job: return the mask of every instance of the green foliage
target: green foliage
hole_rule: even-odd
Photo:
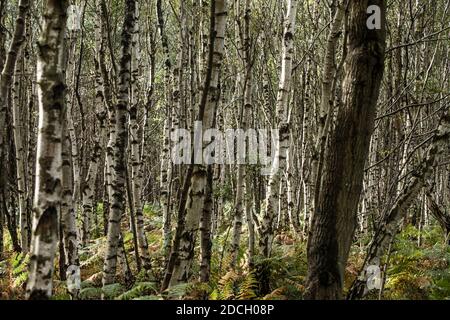
[[[136,283],[134,287],[128,291],[122,294],[115,299],[120,300],[130,300],[138,298],[144,296],[149,296],[149,295],[157,293],[157,288],[155,283],[149,282],[142,282],[140,283]]]
[[[107,285],[102,288],[102,292],[104,296],[105,299],[114,299],[116,298],[125,292],[125,288],[119,283],[112,283],[114,284]]]
[[[159,209],[156,207],[150,204],[146,203],[143,208],[143,212],[144,216],[148,218],[152,218],[158,215]]]
[[[141,271],[137,274],[135,279],[136,283],[143,282],[151,282],[153,283],[157,281],[155,277],[152,272],[153,271],[154,273],[155,265],[153,265],[153,267],[151,271],[150,270],[146,270],[143,268],[142,267]]]
[[[245,300],[251,300],[257,298],[258,285],[257,280],[254,273],[250,272],[243,274],[239,274],[235,271],[231,270],[221,277],[217,284],[217,287],[213,289],[210,295],[210,299],[215,300],[228,300],[232,299]]]
[[[450,297],[450,278],[449,274],[450,258],[450,247],[443,241],[442,232],[438,227],[434,227],[426,228],[419,233],[419,230],[412,226],[408,226],[397,236],[391,257],[387,275],[383,299],[446,299]],[[417,247],[417,240],[420,235],[422,238],[422,243],[421,247]]]
[[[251,272],[245,276],[243,281],[239,289],[239,292],[237,298],[240,300],[251,300],[256,298],[257,296],[257,292],[258,284],[255,275]]]
[[[88,245],[80,250],[79,249],[80,265],[82,272],[82,279],[85,279],[101,271],[103,266],[103,261],[106,249],[106,238],[102,237],[95,240],[95,242]]]
[[[97,300],[101,299],[102,289],[100,288],[89,287],[81,289],[80,294],[80,299],[83,300]]]
[[[222,276],[218,282],[218,284],[217,288],[213,291],[212,296],[213,300],[226,300],[235,298],[235,288],[238,284],[239,275],[234,271],[230,270],[223,276]]]
[[[126,231],[128,232],[123,232],[123,237],[124,247],[126,252],[133,252],[134,248],[133,236],[132,232]]]
[[[214,189],[213,194],[213,196],[217,199],[221,198],[223,201],[228,202],[232,202],[233,200],[233,191],[231,181],[230,179],[223,184]]]
[[[3,243],[5,251],[11,251],[13,247],[12,240],[9,232],[6,231],[6,228],[4,228],[3,233]]]
[[[299,242],[294,245],[282,245],[274,244],[272,252],[272,257],[268,259],[260,257],[255,261],[256,267],[256,276],[259,287],[259,294],[263,296],[269,295],[274,292],[283,298],[296,299],[301,299],[304,291],[303,282],[307,272],[306,249],[306,243]],[[282,288],[283,290],[275,291]]]
[[[164,299],[160,296],[156,295],[149,295],[145,296],[141,296],[133,299],[134,300],[162,300]]]
[[[180,299],[184,296],[188,294],[188,293],[192,287],[192,283],[183,283],[170,287],[164,291],[164,295],[169,299]]]
[[[436,274],[431,288],[430,299],[437,300],[450,300],[450,274],[447,269],[445,272],[441,272],[438,274]]]
[[[70,300],[72,299],[70,294],[66,292],[66,293],[57,294],[53,294],[51,298],[49,299],[54,300]]]
[[[162,243],[162,238],[160,233],[158,232],[147,232],[147,238],[149,245],[152,244],[158,243]]]
[[[26,282],[28,277],[28,273],[27,275],[26,271],[15,276],[14,277],[13,287],[19,287],[23,286]]]
[[[429,298],[432,299],[440,299],[438,300],[446,299],[446,300],[450,299],[450,247],[446,243],[438,242],[432,247],[425,250],[426,257],[429,257],[431,263],[423,266],[426,268],[428,268],[427,273],[432,279]]]
[[[71,296],[68,292],[67,288],[66,281],[53,280],[53,295],[51,296],[51,300],[71,300]]]
[[[198,282],[190,282],[188,283],[183,283],[176,285],[170,287],[164,291],[162,295],[165,299],[169,299],[171,300],[175,299],[196,300],[200,300],[204,299],[207,295],[206,293],[210,291],[209,285],[204,283]]]
[[[18,288],[23,286],[27,280],[28,276],[28,270],[29,256],[20,252],[22,253],[13,254],[10,259],[10,263],[12,271],[11,272],[12,277],[14,280],[12,285],[14,288]]]
[[[98,202],[97,204],[96,211],[97,215],[101,215],[102,214],[104,209],[104,205],[103,202]]]
[[[408,299],[423,300],[427,297],[425,288],[429,285],[429,281],[426,277],[413,274],[406,272],[400,272],[388,278],[385,285],[387,292],[387,296],[391,299],[400,300],[404,299]]]
[[[148,204],[145,204],[143,209],[144,221],[145,224],[150,226],[152,230],[153,229],[158,229],[162,228],[163,222],[161,211],[161,208],[157,206],[153,205],[146,203]]]
[[[207,299],[212,289],[209,283],[199,282],[193,282],[191,288],[190,288],[188,293],[184,298],[188,300],[203,300]]]
[[[82,281],[80,285],[81,289],[90,288],[91,288],[95,287],[93,283],[90,281]]]
[[[229,251],[231,239],[230,228],[226,228],[213,239],[213,251],[211,262],[211,271],[210,285],[212,289],[209,298],[214,300],[233,299],[252,299],[267,298],[271,297],[275,299],[298,299],[302,297],[304,289],[303,282],[306,275],[307,266],[306,259],[306,244],[299,241],[293,240],[290,244],[274,243],[272,258],[267,259],[257,256],[255,258],[255,269],[249,273],[247,250],[248,241],[245,236],[241,239],[241,245],[239,249],[238,262],[234,272],[231,263],[232,260]],[[286,235],[287,238],[293,239],[292,236]],[[273,295],[270,296],[272,290]]]
[[[288,244],[282,241],[274,241],[272,256],[269,260],[256,255],[253,269],[249,272],[247,252],[247,240],[245,234],[242,239],[236,269],[231,267],[230,243],[232,239],[230,228],[225,228],[214,238],[211,265],[211,275],[209,283],[192,282],[171,287],[162,294],[158,294],[158,277],[155,273],[155,268],[164,269],[164,265],[159,248],[161,241],[161,232],[158,228],[147,232],[150,246],[155,246],[152,255],[152,272],[140,271],[136,276],[136,284],[128,291],[122,284],[116,283],[101,288],[102,269],[105,246],[105,238],[100,238],[80,250],[83,281],[81,285],[80,300],[101,300],[103,292],[105,299],[128,300],[197,299],[225,300],[230,299],[249,300],[258,299],[269,300],[302,299],[305,290],[304,283],[307,271],[306,250],[306,242],[293,241]],[[446,244],[441,230],[438,226],[428,227],[420,231],[412,226],[408,226],[396,237],[390,256],[382,299],[450,299],[450,247]],[[0,263],[0,272],[8,278],[1,286],[7,297],[23,297],[23,288],[28,276],[29,256],[19,253],[7,255],[7,260]],[[355,246],[351,251],[346,271],[345,284],[347,288],[361,267],[365,251]],[[54,300],[65,300],[70,299],[63,281],[54,280]],[[131,249],[132,233],[124,232],[124,240],[127,248]],[[193,264],[192,273],[199,273],[198,264]],[[378,299],[378,292],[374,292],[369,298]],[[421,236],[421,246],[417,245]],[[383,257],[382,262],[386,261],[387,257]]]
[[[96,215],[97,223],[91,232],[91,236],[93,240],[102,236],[102,231],[104,228],[104,218],[103,220],[104,203],[99,201],[96,205],[94,213],[95,217]],[[77,212],[78,216],[81,216],[81,212]]]

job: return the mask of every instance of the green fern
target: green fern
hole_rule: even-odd
[[[19,254],[14,254],[10,259],[10,263],[12,268],[12,272],[11,273],[13,278],[14,278],[12,286],[16,288],[22,287],[25,283],[27,281],[28,275],[28,270],[29,256],[25,254],[21,253],[17,253]]]
[[[180,299],[187,294],[192,287],[192,284],[190,283],[183,283],[176,285],[172,286],[165,290],[165,293],[169,299]]]
[[[146,295],[148,296],[143,296],[132,299],[134,300],[162,300],[164,299],[160,296],[156,295]]]
[[[100,288],[88,287],[81,289],[80,294],[80,296],[79,294],[81,300],[97,300],[101,299],[102,289]]]
[[[137,283],[132,289],[120,295],[115,299],[120,300],[130,300],[144,296],[147,296],[156,293],[157,291],[155,283],[149,282],[140,282],[142,283]]]
[[[125,292],[125,289],[121,284],[117,283],[112,283],[114,284],[107,285],[102,288],[102,292],[104,296],[105,299],[114,299],[119,296]]]
[[[245,277],[239,289],[239,293],[237,297],[240,300],[251,300],[256,298],[257,296],[256,292],[258,287],[258,284],[255,276],[253,272],[249,272]]]
[[[210,295],[210,299],[215,300],[227,300],[235,298],[235,286],[237,281],[239,277],[233,270],[231,270],[221,277],[217,282],[216,287],[212,291]]]

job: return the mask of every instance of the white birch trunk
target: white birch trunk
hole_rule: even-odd
[[[38,42],[38,63],[37,72],[39,115],[36,170],[36,177],[34,206],[33,231],[29,275],[26,293],[28,299],[45,299],[50,297],[52,290],[52,279],[54,267],[53,263],[58,239],[58,217],[60,213],[62,177],[62,154],[63,124],[65,117],[64,107],[65,95],[65,83],[62,71],[64,36],[66,21],[66,11],[68,2],[63,0],[59,1],[47,0],[44,5],[43,24],[40,38]]]
[[[195,239],[199,228],[200,218],[204,210],[205,200],[205,191],[207,183],[207,168],[203,165],[195,165],[193,171],[188,198],[185,208],[185,219],[184,226],[178,226],[178,228],[183,228],[174,269],[170,281],[170,287],[188,281],[190,274],[190,269],[194,256]],[[227,16],[227,0],[215,0],[215,19],[214,32],[213,57],[211,69],[211,80],[209,84],[209,88],[204,88],[208,92],[204,113],[202,118],[203,122],[203,130],[207,129],[212,127],[216,113],[217,99],[217,94],[219,82],[219,77],[224,51],[224,44]]]
[[[103,269],[103,286],[113,283],[115,279],[120,231],[120,222],[125,210],[125,196],[126,190],[125,186],[126,176],[126,155],[128,135],[128,118],[129,90],[131,75],[131,50],[132,34],[134,29],[136,6],[136,1],[132,0],[125,0],[125,15],[121,38],[121,55],[119,67],[118,100],[114,110],[115,130],[114,139],[109,147],[109,154],[110,167],[112,175],[109,198],[111,204],[108,226],[107,247]]]
[[[275,158],[269,178],[267,189],[266,198],[263,205],[263,216],[259,244],[260,253],[266,257],[270,256],[274,233],[274,220],[277,215],[277,211],[279,194],[279,188],[280,178],[286,168],[286,162],[289,145],[289,132],[288,103],[291,86],[292,72],[292,62],[294,50],[294,46],[293,39],[295,30],[297,2],[296,0],[287,0],[287,11],[285,21],[285,26],[283,40],[282,65],[277,100],[276,113],[280,139],[279,143],[271,147],[275,147]]]

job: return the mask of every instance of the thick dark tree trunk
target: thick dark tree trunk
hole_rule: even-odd
[[[342,299],[342,293],[344,272],[356,225],[357,204],[361,193],[365,161],[367,157],[370,139],[373,132],[377,101],[384,68],[385,42],[385,0],[351,0],[349,4],[348,43],[348,54],[345,61],[345,75],[342,85],[342,106],[338,113],[336,125],[330,136],[325,157],[323,173],[320,185],[320,191],[308,241],[308,269],[306,298],[311,299]],[[368,16],[366,12],[369,5],[376,5],[381,8],[382,30],[369,30],[366,25]]]

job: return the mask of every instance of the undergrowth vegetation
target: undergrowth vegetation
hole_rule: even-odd
[[[161,292],[160,284],[164,276],[164,261],[161,232],[162,222],[157,208],[146,206],[144,211],[146,232],[152,259],[152,270],[146,273],[143,269],[139,273],[133,259],[128,259],[134,275],[132,283],[128,283],[123,277],[123,264],[119,263],[117,282],[103,288],[101,283],[103,262],[107,239],[101,235],[80,250],[80,260],[82,281],[81,286],[80,299],[152,300],[171,299],[207,299],[218,300],[239,299],[248,300],[255,299],[280,300],[303,299],[305,278],[307,273],[306,242],[297,240],[293,234],[285,233],[275,239],[272,258],[268,259],[257,258],[250,272],[245,245],[241,247],[236,268],[232,270],[229,250],[231,242],[229,228],[223,228],[220,234],[213,239],[213,254],[211,260],[211,278],[207,284],[196,281],[175,286]],[[389,253],[382,261],[386,275],[382,292],[376,291],[368,295],[367,299],[450,299],[450,248],[443,237],[441,228],[434,226],[419,230],[408,224],[397,237]],[[6,245],[9,249],[0,262],[0,299],[23,299],[28,272],[27,267],[30,256],[12,252],[10,241],[6,237]],[[358,273],[364,260],[364,247],[354,246],[346,270],[345,284],[347,289]],[[69,299],[65,283],[57,272],[54,284],[54,299]],[[131,231],[124,234],[124,244],[127,255],[134,255],[132,236]],[[193,272],[197,272],[200,266],[196,263]],[[54,261],[58,266],[58,256]],[[242,243],[247,243],[245,236]]]

